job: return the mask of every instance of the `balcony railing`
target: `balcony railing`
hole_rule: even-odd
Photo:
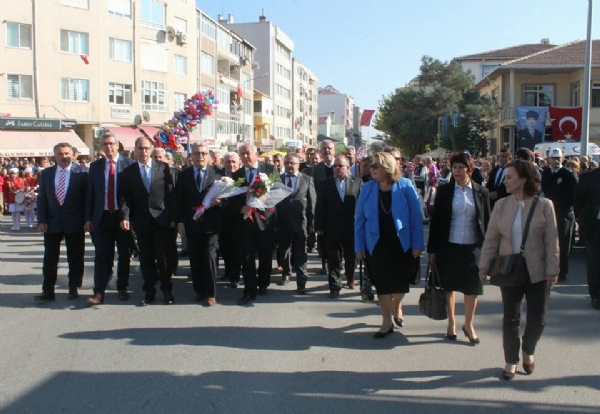
[[[502,122],[513,121],[517,118],[516,117],[515,107],[507,107],[503,108],[501,113],[500,116],[500,121]]]

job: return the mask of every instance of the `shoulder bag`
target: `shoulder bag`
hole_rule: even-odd
[[[360,281],[359,279],[361,299],[363,303],[370,303],[374,301],[374,294],[371,282],[369,278],[366,274],[363,277],[363,264],[364,260],[359,260],[359,271]]]
[[[442,290],[436,263],[430,263],[428,266],[426,284],[424,292],[420,295],[419,302],[419,308],[421,313],[431,319],[436,320],[444,320],[448,317],[447,313],[445,292]]]
[[[526,262],[524,255],[524,250],[531,222],[539,197],[535,195],[524,229],[519,253],[508,255],[497,255],[493,260],[488,271],[490,278],[490,284],[501,287],[518,286],[525,284],[529,279]]]

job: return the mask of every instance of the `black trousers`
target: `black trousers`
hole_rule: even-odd
[[[140,266],[144,280],[143,289],[147,295],[154,295],[156,291],[155,287],[157,280],[161,283],[160,290],[166,293],[172,291],[171,276],[167,270],[167,252],[170,233],[170,228],[162,228],[155,222],[148,222],[145,227],[135,229],[139,251]]]
[[[178,263],[177,237],[178,233],[177,232],[177,228],[169,228],[169,237],[167,251],[167,270],[169,275],[173,275],[177,271]]]
[[[504,312],[503,321],[503,345],[506,364],[516,364],[520,361],[519,352],[521,345],[520,330],[522,303],[525,297],[527,305],[526,325],[522,339],[522,350],[529,355],[534,355],[537,344],[541,336],[545,326],[545,321],[550,289],[549,290],[547,281],[532,283],[528,283],[521,286],[502,287],[501,289]]]
[[[240,234],[237,229],[236,222],[238,218],[229,222],[228,223],[223,220],[220,234],[219,235],[219,251],[224,263],[225,273],[225,278],[232,283],[239,283],[241,272],[241,263],[242,259]]]
[[[573,235],[574,221],[574,216],[572,212],[556,217],[560,252],[560,267],[559,280],[565,280],[569,270],[569,256],[571,249],[571,244]]]
[[[130,264],[130,234],[120,228],[119,212],[112,212],[104,211],[99,227],[94,229],[92,238],[95,248],[94,271],[94,293],[104,295],[113,267],[114,262],[115,244],[116,246],[118,255],[117,274],[117,289],[127,289],[129,284]]]
[[[315,249],[317,242],[317,237],[316,232],[311,232],[313,233],[309,233],[307,237],[307,248],[310,249]]]
[[[256,296],[258,288],[267,288],[270,284],[270,279],[272,268],[273,253],[276,236],[275,231],[262,231],[255,225],[250,225],[245,223],[241,230],[242,244],[242,271],[244,282],[244,296]],[[258,253],[259,266],[257,271],[255,258]]]
[[[317,235],[316,239],[318,255],[322,260],[322,268],[327,269],[328,254],[327,251],[327,243],[324,235]]]
[[[219,235],[216,233],[208,233],[198,232],[190,233],[186,230],[189,252],[191,273],[194,291],[199,295],[206,297],[216,297],[216,280],[218,265]]]
[[[295,232],[290,229],[281,228],[277,230],[278,244],[278,255],[281,261],[280,264],[283,268],[283,275],[287,276],[291,275],[291,267],[293,264],[293,269],[296,274],[297,282],[298,287],[305,287],[308,278],[307,267],[306,233],[302,232]]]
[[[65,234],[64,232],[52,233],[48,232],[44,234],[44,254],[42,271],[43,275],[43,282],[42,291],[50,293],[54,293],[55,286],[57,279],[57,271],[60,254],[60,245],[62,240],[65,240],[68,265],[69,269],[68,273],[69,289],[81,287],[84,271],[85,233]]]
[[[586,251],[587,278],[590,297],[593,299],[600,299],[600,232],[596,231],[591,238],[585,241]],[[595,227],[600,229],[600,223]]]
[[[355,269],[354,238],[352,234],[348,234],[339,239],[326,239],[326,249],[328,256],[328,278],[330,290],[336,290],[338,291],[342,289],[341,264],[342,255],[344,258],[344,273],[348,282],[354,281]]]

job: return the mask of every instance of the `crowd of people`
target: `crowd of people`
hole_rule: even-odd
[[[244,284],[238,304],[247,305],[270,292],[275,251],[279,285],[288,285],[295,274],[296,294],[306,294],[308,253],[316,251],[321,259],[321,273],[328,276],[328,297],[336,300],[343,288],[356,289],[355,270],[360,261],[376,289],[383,321],[374,338],[382,339],[405,325],[401,303],[420,267],[419,258],[426,249],[431,266],[438,270],[448,312],[446,340],[457,341],[456,292],[464,294],[465,315],[461,330],[473,346],[481,342],[475,328],[476,307],[492,262],[497,255],[523,254],[526,263],[524,284],[501,287],[504,310],[503,339],[506,365],[501,378],[514,379],[521,352],[524,371],[533,373],[535,348],[542,334],[551,285],[567,280],[568,260],[578,218],[579,241],[585,243],[589,291],[593,307],[600,310],[600,190],[600,171],[591,159],[565,160],[560,148],[551,149],[544,157],[522,148],[513,155],[508,149],[491,158],[476,160],[465,150],[437,160],[424,156],[410,160],[391,147],[359,160],[353,146],[338,155],[333,141],[325,140],[316,148],[261,157],[253,144],[243,144],[234,152],[221,153],[200,142],[193,144],[182,168],[173,165],[173,156],[144,136],[136,139],[133,159],[119,153],[119,142],[111,132],[101,136],[101,156],[90,164],[76,162],[74,150],[67,142],[55,145],[53,160],[1,160],[0,178],[3,182],[4,202],[13,218],[13,231],[20,228],[20,211],[26,211],[26,226],[33,227],[33,212],[37,211],[37,226],[44,239],[43,279],[42,292],[34,298],[40,302],[54,301],[60,245],[65,240],[68,261],[69,299],[78,299],[83,277],[85,233],[90,233],[95,250],[93,295],[86,300],[92,306],[103,305],[109,280],[114,276],[115,248],[117,252],[117,296],[122,302],[130,299],[129,281],[132,252],[138,253],[143,283],[140,307],[156,302],[157,283],[166,305],[174,304],[172,277],[177,271],[179,258],[189,256],[194,301],[210,306],[217,305],[219,256],[224,262],[224,279],[232,289]],[[247,194],[212,200],[210,205],[202,205],[212,183],[229,178],[247,187],[265,174],[289,188],[290,194],[273,208],[261,209],[249,206]],[[520,339],[522,300],[527,300],[527,325]],[[428,242],[423,235],[425,224],[430,224]],[[177,237],[181,237],[182,251],[178,251]],[[205,214],[197,217],[199,207]]]

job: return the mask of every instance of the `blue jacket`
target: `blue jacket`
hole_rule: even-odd
[[[392,185],[392,215],[395,223],[397,234],[406,252],[411,248],[415,250],[424,250],[424,240],[421,208],[418,196],[410,180],[401,177],[398,182]],[[371,255],[380,237],[379,224],[379,196],[378,181],[369,181],[362,186],[357,205],[355,223],[355,253],[368,251]]]

